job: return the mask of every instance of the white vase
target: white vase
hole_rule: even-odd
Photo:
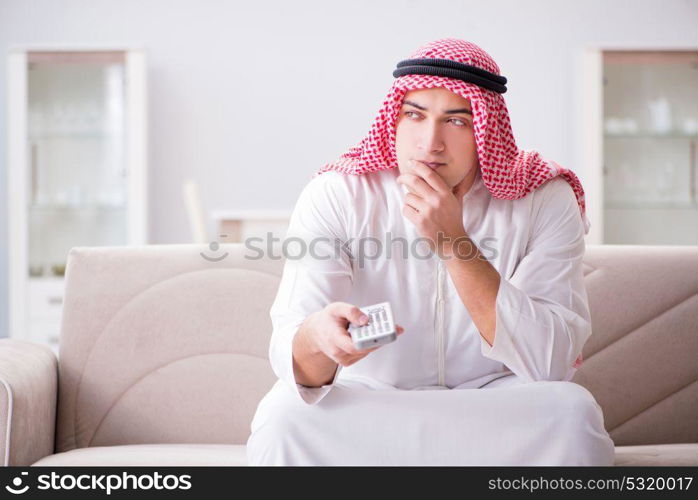
[[[671,117],[671,111],[669,103],[667,99],[663,97],[649,101],[648,104],[651,120],[651,130],[656,133],[664,134],[670,132],[672,128]]]

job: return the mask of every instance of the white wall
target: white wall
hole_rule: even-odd
[[[181,181],[190,177],[199,181],[206,210],[221,208],[290,208],[312,172],[356,143],[368,130],[390,84],[393,65],[425,42],[449,36],[472,40],[492,55],[509,81],[506,98],[519,148],[539,150],[543,155],[577,171],[584,181],[585,169],[580,163],[578,89],[580,52],[586,44],[698,45],[698,2],[694,0],[580,1],[540,0],[449,1],[445,0],[359,1],[346,2],[310,1],[239,2],[206,0],[0,0],[0,46],[4,58],[9,47],[27,44],[76,44],[123,45],[147,48],[149,60],[150,133],[150,238],[153,243],[188,242],[189,234],[181,193]],[[0,336],[6,335],[7,281],[6,258],[7,224],[0,216]],[[6,198],[5,133],[0,138],[0,206],[5,214]],[[0,65],[0,95],[6,96],[6,75],[5,64]],[[0,100],[0,112],[5,116],[6,102]]]

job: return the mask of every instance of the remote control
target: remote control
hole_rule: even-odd
[[[392,342],[397,338],[396,328],[394,322],[391,307],[389,301],[368,306],[362,307],[359,309],[370,318],[368,322],[365,326],[356,326],[351,324],[348,330],[351,336],[355,348],[361,350],[379,346]]]

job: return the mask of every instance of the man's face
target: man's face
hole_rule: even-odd
[[[471,182],[477,172],[478,162],[473,126],[473,117],[470,101],[444,88],[415,89],[406,93],[396,122],[396,153],[400,174],[413,173],[413,169],[409,164],[409,160],[443,163],[434,170],[453,188],[462,181]]]

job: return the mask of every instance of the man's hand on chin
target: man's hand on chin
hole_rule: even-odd
[[[404,204],[401,213],[414,224],[420,236],[429,239],[432,251],[441,250],[451,242],[457,239],[467,237],[463,222],[462,212],[463,208],[462,199],[472,183],[467,177],[452,189],[442,177],[429,167],[419,162],[410,159],[411,173],[402,174],[397,178],[397,182],[406,186],[409,191],[404,197]],[[437,241],[441,248],[437,249]]]

